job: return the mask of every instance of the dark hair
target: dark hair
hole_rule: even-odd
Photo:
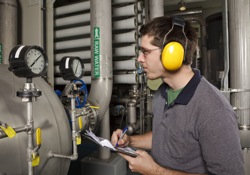
[[[155,37],[154,38],[151,43],[151,44],[156,46],[162,48],[168,43],[172,41],[176,41],[182,44],[183,47],[185,48],[186,39],[182,31],[182,27],[176,26],[174,27],[173,31],[170,32],[167,37],[165,43],[163,43],[164,37],[167,33],[167,32],[171,30],[172,26],[172,23],[173,17],[163,16],[162,17],[158,17],[153,19],[141,27],[139,32],[142,36],[146,35],[151,36]],[[188,40],[187,41],[187,47],[185,51],[185,59],[184,64],[189,65],[193,64],[192,63],[192,57],[195,51],[197,46],[198,38],[197,34],[195,30],[188,21],[185,21],[185,24],[184,31]]]

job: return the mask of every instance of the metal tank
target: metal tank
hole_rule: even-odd
[[[34,174],[49,175],[66,175],[68,171],[70,163],[70,159],[49,158],[47,154],[51,151],[61,154],[68,155],[72,155],[72,142],[69,121],[62,105],[59,99],[55,94],[52,88],[41,78],[34,78],[33,81],[36,87],[42,91],[42,95],[36,99],[38,100],[32,102],[33,110],[34,128],[41,127],[41,147],[39,150],[40,160],[40,164],[34,168]],[[26,103],[22,102],[20,98],[16,96],[16,92],[23,88],[26,81],[26,78],[17,78],[13,73],[8,70],[8,65],[1,64],[0,67],[0,85],[1,83],[0,92],[0,121],[6,123],[13,128],[17,128],[26,125],[27,121],[27,110]],[[25,132],[16,133],[16,136],[12,138],[5,137],[0,139],[0,174],[9,175],[28,175],[27,150],[27,142],[28,138]],[[34,133],[34,141],[36,139]]]

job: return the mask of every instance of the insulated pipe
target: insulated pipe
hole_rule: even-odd
[[[154,17],[164,16],[164,1],[162,0],[149,0],[149,4],[150,18],[151,19],[156,18]]]
[[[113,4],[118,5],[118,4],[129,3],[133,3],[137,1],[135,0],[113,0]]]
[[[113,10],[113,17],[120,17],[135,15],[135,4],[131,4],[129,5],[128,5],[120,7],[114,7]],[[138,2],[138,12],[142,12],[143,6],[142,8],[142,3],[140,2]]]
[[[89,22],[90,20],[90,14],[88,13],[84,14],[83,14],[67,17],[59,18],[55,20],[55,27],[60,27],[74,24],[78,23]]]
[[[56,16],[63,15],[64,15],[77,12],[87,10],[91,9],[90,8],[90,1],[84,1],[86,2],[82,2],[73,4],[60,7],[57,7],[55,10],[55,14]]]
[[[113,42],[116,43],[134,43],[136,40],[136,32],[137,31],[133,30],[125,33],[118,34],[114,34],[114,38]]]
[[[132,44],[127,46],[114,48],[114,56],[127,56],[127,57],[129,56],[136,57],[136,44]]]
[[[57,50],[68,49],[72,48],[85,47],[90,46],[90,38],[86,38],[82,39],[79,39],[71,40],[56,42],[55,45],[55,49]]]
[[[127,19],[116,21],[113,22],[113,29],[115,30],[130,29],[135,29],[136,25],[137,24],[141,24],[143,20],[142,14],[141,16],[139,13],[138,18],[139,19],[137,19],[133,17]]]
[[[83,26],[70,28],[58,30],[55,31],[55,39],[66,37],[76,36],[79,35],[90,34],[90,27],[88,24],[87,26]]]
[[[249,19],[250,13],[249,9],[250,7],[250,0],[244,0],[240,1],[236,0],[229,0],[228,2],[230,23],[229,24],[229,34],[230,42],[229,46],[230,60],[230,86],[234,93],[232,93],[230,98],[232,106],[233,106],[237,109],[236,113],[238,117],[239,126],[243,133],[246,132],[249,136],[250,124],[250,76],[249,78],[250,72],[249,66],[250,64],[250,57],[249,59],[250,51],[249,47],[250,45],[250,17]],[[244,140],[244,138],[241,138],[242,147],[249,148],[250,144],[249,139]]]
[[[113,78],[112,72],[113,74],[112,63],[112,25],[111,21],[112,17],[111,12],[111,0],[91,0],[90,4],[91,10],[90,9],[91,15],[91,53],[92,57],[91,62],[92,67],[91,78],[92,78],[91,83],[91,90],[88,99],[94,106],[98,106],[99,108],[98,112],[98,116],[101,122],[100,124],[102,129],[103,128],[107,131],[100,133],[101,137],[105,138],[110,139],[110,127],[105,127],[106,121],[105,123],[106,118],[102,123],[103,118],[108,116],[109,111],[108,109],[111,97],[112,91]],[[99,157],[104,160],[110,158],[110,151],[104,148],[99,151]]]
[[[11,50],[17,43],[17,1],[15,0],[0,0],[0,65],[1,63],[6,64],[10,63],[8,62],[9,54]]]
[[[84,60],[86,59],[90,59],[91,57],[91,52],[90,50],[87,50],[83,51],[69,52],[59,53],[55,54],[55,61],[57,61],[57,62],[61,60],[63,58],[61,57],[68,56],[77,56]]]

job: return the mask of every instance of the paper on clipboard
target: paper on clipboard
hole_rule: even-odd
[[[102,146],[103,147],[105,147],[111,150],[112,151],[119,152],[133,157],[137,157],[138,154],[133,149],[129,147],[116,147],[116,148],[112,145],[110,141],[104,138],[98,137],[90,130],[86,130],[86,132],[84,134],[85,137],[89,139]]]

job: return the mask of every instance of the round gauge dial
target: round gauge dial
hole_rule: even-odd
[[[83,77],[84,71],[84,66],[82,61],[81,58],[77,57],[72,57],[66,56],[61,59],[59,68],[62,76],[64,80],[74,80],[81,79]]]
[[[14,74],[19,77],[25,77],[29,78],[41,76],[45,74],[47,70],[48,64],[48,60],[47,56],[45,52],[41,47],[37,46],[28,46],[21,45],[14,47],[11,51],[9,57],[9,63],[10,65],[9,70],[13,71]]]
[[[83,70],[83,69],[82,65],[81,60],[77,59],[74,59],[72,63],[72,68],[74,73],[76,77],[81,78]]]
[[[43,70],[45,66],[45,58],[42,52],[39,50],[32,48],[34,49],[31,49],[27,52],[26,59],[27,64],[31,71],[36,74],[40,74]]]

